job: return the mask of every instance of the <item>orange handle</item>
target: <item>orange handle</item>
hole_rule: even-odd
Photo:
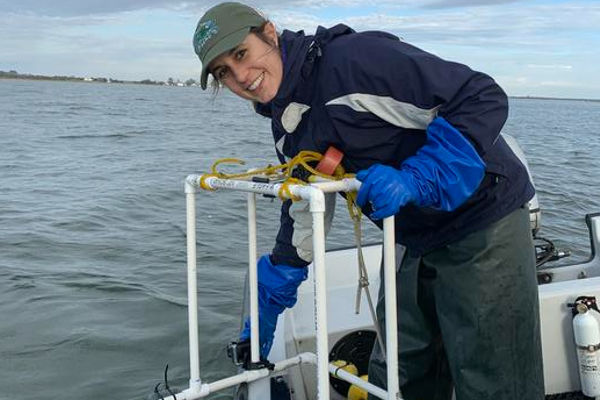
[[[333,175],[336,168],[340,164],[344,155],[341,151],[332,146],[330,146],[325,153],[322,158],[317,165],[316,170],[324,174]]]

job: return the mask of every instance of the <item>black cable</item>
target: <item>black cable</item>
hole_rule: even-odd
[[[160,389],[158,389],[161,384],[161,382],[159,382],[159,384],[158,382],[154,388],[154,393],[157,394],[160,399],[160,400],[164,400],[164,398],[161,394],[159,390]]]
[[[545,263],[551,259],[555,254],[556,249],[554,243],[550,240],[543,237],[534,237],[534,240],[544,241],[547,244],[538,244],[533,246],[537,249],[539,248],[544,251],[539,254],[536,252],[536,268],[538,268]]]
[[[169,365],[167,363],[165,368],[164,375],[164,381],[165,387],[168,392],[173,398],[175,400],[177,400],[177,398],[175,394],[173,393],[168,384],[168,369]]]

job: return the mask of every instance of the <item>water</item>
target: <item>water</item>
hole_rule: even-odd
[[[0,399],[143,399],[161,379],[165,363],[169,363],[170,385],[185,388],[189,375],[186,297],[184,178],[189,173],[206,171],[217,157],[240,157],[257,166],[275,161],[268,121],[254,114],[248,104],[224,92],[215,97],[196,88],[0,80],[0,351]],[[600,162],[600,102],[512,99],[510,116],[505,131],[518,138],[529,160],[543,211],[543,235],[572,251],[571,263],[589,258],[589,241],[584,221],[585,213],[600,212]],[[198,248],[202,378],[212,381],[234,372],[223,348],[237,334],[246,256],[245,198],[237,193],[203,193],[198,200]],[[268,252],[273,242],[278,218],[278,202],[260,201],[259,251]],[[341,205],[328,246],[352,245],[352,234]],[[377,230],[367,228],[367,241],[379,239]],[[212,398],[229,398],[228,392]]]

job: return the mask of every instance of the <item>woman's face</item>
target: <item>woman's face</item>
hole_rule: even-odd
[[[211,62],[209,69],[215,78],[234,93],[242,98],[263,103],[271,101],[275,96],[281,84],[283,75],[283,63],[277,47],[277,36],[274,24],[268,23],[264,30],[264,34],[270,43],[266,42],[253,33],[248,34],[243,42],[233,49],[220,55]]]

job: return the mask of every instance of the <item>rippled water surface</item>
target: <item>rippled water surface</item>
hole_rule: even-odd
[[[165,363],[169,363],[171,386],[185,388],[189,376],[186,297],[184,178],[187,174],[207,170],[218,157],[239,157],[256,166],[275,161],[268,121],[252,113],[251,106],[223,92],[216,97],[194,88],[0,80],[0,375],[0,398],[28,400],[63,399],[143,399],[161,379]],[[589,241],[583,215],[600,211],[600,102],[511,99],[511,111],[505,130],[519,140],[529,160],[543,212],[542,234],[572,251],[571,263],[589,258]],[[246,255],[245,198],[235,193],[206,194],[198,198],[198,248],[202,378],[213,381],[234,371],[225,356],[224,347],[237,333]],[[276,231],[279,204],[263,200],[259,204],[260,251],[269,251]],[[340,205],[329,246],[352,245],[351,229]],[[367,227],[367,240],[378,240],[378,231]],[[229,398],[227,393],[213,398]]]

